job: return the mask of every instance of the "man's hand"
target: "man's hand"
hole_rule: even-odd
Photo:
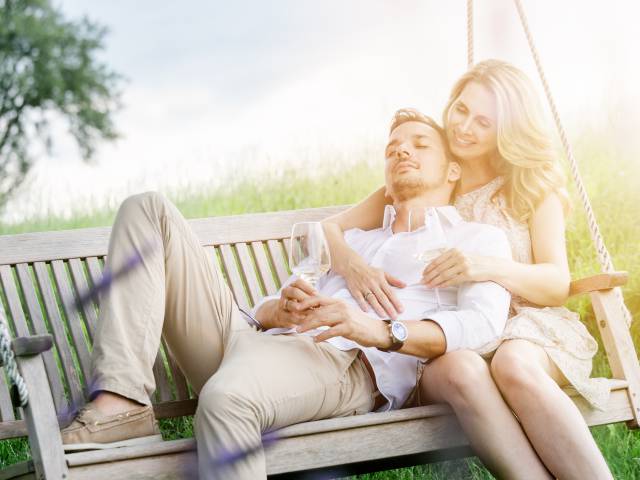
[[[316,290],[303,280],[297,279],[282,290],[280,298],[267,301],[256,311],[256,318],[265,330],[273,328],[292,328],[297,326],[305,316],[306,312],[299,308],[300,302],[317,294]]]
[[[373,319],[359,310],[348,305],[344,301],[327,297],[314,296],[306,299],[299,303],[298,308],[306,314],[296,330],[300,333],[323,326],[330,327],[313,338],[319,342],[338,336],[349,339],[364,347],[377,347],[388,348],[391,342],[388,332],[388,326],[381,320]]]
[[[300,302],[318,295],[318,292],[309,284],[302,279],[298,279],[283,289],[280,297],[275,315],[275,327],[291,328],[297,326],[305,318],[306,312],[300,307]]]

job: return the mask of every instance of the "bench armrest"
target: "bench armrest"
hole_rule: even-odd
[[[619,272],[604,273],[577,280],[571,282],[569,296],[573,296],[596,291],[607,290],[625,285],[628,279],[628,272],[621,271]]]
[[[36,335],[25,337],[19,337],[12,340],[12,349],[17,357],[33,355],[47,351],[53,346],[53,340],[51,334],[45,334],[43,335]]]
[[[11,348],[15,356],[18,357],[30,356],[38,354],[48,350],[52,347],[53,343],[52,335],[47,334],[42,335],[36,335],[25,337],[18,337],[11,340]],[[0,367],[4,366],[2,359],[0,356]]]
[[[11,341],[11,347],[15,355],[19,370],[29,391],[29,401],[23,409],[23,415],[27,428],[32,459],[36,474],[35,478],[59,479],[68,478],[69,474],[65,459],[60,431],[53,400],[43,360],[42,353],[50,349],[53,344],[51,335],[37,335],[16,338]],[[12,388],[12,396],[17,398],[17,389],[14,384]],[[18,405],[19,399],[15,398],[13,403]]]

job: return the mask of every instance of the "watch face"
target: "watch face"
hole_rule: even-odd
[[[408,331],[406,327],[403,323],[395,321],[391,323],[391,328],[392,334],[398,341],[403,342],[407,339],[408,335]]]

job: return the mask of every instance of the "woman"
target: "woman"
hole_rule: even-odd
[[[564,216],[566,201],[564,182],[547,134],[540,104],[530,80],[521,71],[506,62],[489,60],[479,63],[461,77],[455,85],[442,118],[451,150],[461,166],[462,174],[454,203],[465,220],[489,223],[504,229],[512,246],[513,261],[467,255],[449,249],[425,268],[422,281],[428,287],[446,287],[470,281],[495,281],[512,292],[512,314],[502,338],[478,352],[464,351],[450,352],[426,364],[417,392],[422,403],[446,402],[452,406],[473,447],[488,468],[500,478],[613,478],[577,407],[560,388],[570,384],[596,408],[605,406],[609,392],[606,380],[589,378],[592,358],[598,346],[577,317],[562,306],[568,296],[570,277],[565,249]],[[390,287],[403,287],[402,282],[368,265],[344,243],[341,232],[350,228],[375,228],[380,226],[385,197],[382,188],[358,205],[326,221],[334,269],[346,278],[350,291],[365,311],[370,307],[383,316],[394,316],[402,308]],[[481,355],[493,354],[489,367]]]

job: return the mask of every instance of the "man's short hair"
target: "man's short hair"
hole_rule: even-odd
[[[389,132],[390,134],[396,128],[406,122],[417,122],[426,124],[437,132],[440,138],[445,156],[448,162],[453,161],[454,159],[449,147],[449,145],[445,130],[432,118],[413,108],[404,108],[396,111],[392,120]]]

